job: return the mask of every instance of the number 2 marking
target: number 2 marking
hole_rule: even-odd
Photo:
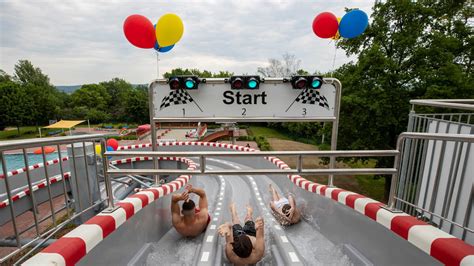
[[[305,116],[307,113],[307,109],[305,108],[303,108],[303,114],[301,115]]]
[[[245,116],[246,114],[246,108],[242,108],[242,116]]]

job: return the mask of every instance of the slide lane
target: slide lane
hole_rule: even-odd
[[[310,207],[304,201],[297,199],[297,205],[303,212],[303,218],[301,222],[295,225],[287,227],[280,226],[273,216],[269,207],[270,195],[268,189],[270,183],[276,188],[280,195],[287,195],[294,188],[281,188],[267,176],[259,176],[244,175],[240,176],[198,176],[193,178],[191,182],[194,186],[204,188],[208,196],[209,208],[211,216],[211,222],[205,233],[195,238],[182,238],[173,227],[157,242],[152,244],[152,249],[146,260],[146,265],[162,264],[167,265],[230,265],[224,253],[225,240],[217,234],[217,229],[223,222],[231,222],[231,216],[229,210],[229,204],[234,201],[242,224],[246,213],[246,205],[250,204],[254,210],[253,219],[262,216],[265,221],[265,240],[266,248],[265,257],[256,265],[352,265],[351,261],[342,251],[342,247],[336,246],[321,234],[317,225],[317,218],[305,214],[305,209]],[[209,170],[228,169],[247,169],[251,167],[229,160],[209,158],[206,165]],[[193,196],[195,200],[197,204],[197,196]]]

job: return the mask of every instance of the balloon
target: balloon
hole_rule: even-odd
[[[114,151],[114,148],[110,146],[107,146],[106,149],[108,151]]]
[[[183,23],[179,16],[172,14],[165,14],[157,22],[155,31],[156,35],[156,39],[160,46],[164,47],[173,45],[179,41],[183,35],[184,27]]]
[[[107,142],[107,146],[109,146],[113,148],[113,150],[117,150],[117,149],[119,145],[117,140],[112,138],[110,139],[108,139]]]
[[[156,51],[164,53],[170,51],[174,46],[174,45],[163,47],[159,45],[157,41],[155,41],[154,48]],[[156,30],[156,23],[154,26]]]
[[[96,155],[100,156],[101,154],[101,145],[96,145],[95,148]]]
[[[353,38],[358,36],[364,32],[368,25],[368,18],[367,14],[363,11],[358,9],[354,9],[347,13],[343,16],[339,25],[339,31],[341,36],[345,38]]]
[[[123,29],[125,36],[130,43],[135,46],[144,49],[153,48],[156,38],[154,29],[153,25],[146,17],[139,15],[130,15],[124,22]]]
[[[155,45],[154,49],[158,51],[159,52],[165,53],[166,52],[170,51],[174,46],[174,45],[163,47],[159,47],[158,43],[155,43]]]
[[[333,37],[330,38],[334,40],[339,40],[340,38],[340,36],[339,29]],[[341,17],[338,17],[337,20],[339,24],[341,20]]]
[[[329,12],[324,12],[319,14],[318,14],[313,21],[312,27],[314,32],[318,37],[323,38],[329,38],[333,37],[336,33],[338,29],[338,23],[337,19],[335,15]]]

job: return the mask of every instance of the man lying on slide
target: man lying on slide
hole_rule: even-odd
[[[288,198],[280,197],[278,193],[270,183],[269,187],[269,191],[272,197],[272,201],[270,201],[270,206],[275,217],[281,225],[290,225],[295,224],[299,222],[301,218],[301,214],[300,210],[296,206],[295,198],[291,195],[288,196]]]
[[[188,237],[194,237],[205,231],[211,219],[208,210],[208,203],[205,191],[200,188],[194,188],[189,183],[185,188],[184,192],[180,194],[173,194],[171,202],[172,222],[176,230],[182,235]],[[199,202],[199,208],[196,208],[193,200],[189,199],[189,193],[194,193],[200,197]],[[180,201],[184,201],[182,205],[182,211],[177,203]]]
[[[263,258],[265,250],[264,233],[264,222],[261,217],[257,218],[255,224],[252,219],[253,209],[249,206],[247,206],[247,214],[245,218],[245,225],[242,227],[236,211],[235,205],[233,202],[229,207],[231,213],[233,226],[229,223],[222,224],[218,229],[218,233],[226,239],[225,250],[225,254],[230,262],[236,265],[240,265],[255,264]]]

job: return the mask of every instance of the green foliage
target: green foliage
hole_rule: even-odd
[[[28,106],[28,102],[31,101],[31,97],[27,93],[24,87],[14,82],[10,81],[0,82],[0,121],[2,129],[8,125],[13,125],[17,127],[18,131],[18,135],[20,135],[20,126],[28,121],[30,117],[30,111]]]
[[[357,38],[339,41],[338,46],[344,49],[348,55],[358,55],[358,62],[344,65],[335,74],[343,83],[338,149],[393,149],[399,134],[406,129],[409,110],[409,100],[416,98],[474,98],[473,80],[471,66],[473,59],[473,31],[467,20],[473,15],[473,8],[464,1],[426,1],[390,0],[376,3],[372,15],[373,21],[365,33]],[[377,165],[381,167],[390,167],[393,163],[388,159],[380,159]],[[386,194],[389,189],[389,177],[386,181]]]
[[[174,76],[189,75],[193,75],[204,78],[223,78],[232,76],[235,73],[226,71],[220,71],[217,73],[213,73],[209,71],[205,70],[201,71],[198,69],[188,69],[176,68],[169,72],[164,73],[163,76],[165,78],[173,77]]]

